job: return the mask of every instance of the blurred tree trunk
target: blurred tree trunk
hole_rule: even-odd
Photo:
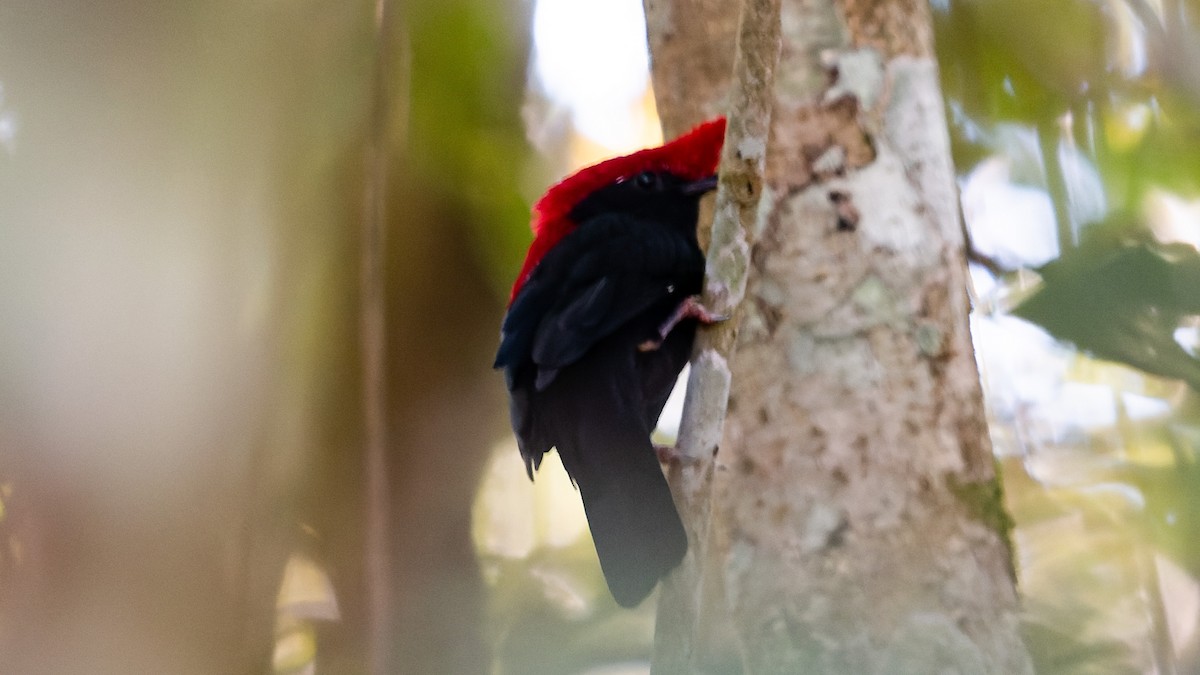
[[[327,174],[356,136],[362,108],[333,102],[364,100],[365,72],[344,51],[370,14],[366,3],[321,12],[306,4],[263,6],[217,0],[184,6],[142,1],[106,3],[102,11],[54,0],[0,5],[0,84],[17,121],[11,144],[0,151],[0,313],[5,317],[0,342],[0,470],[5,486],[5,542],[14,562],[0,580],[0,671],[18,673],[260,673],[270,671],[280,575],[299,533],[297,501],[311,487],[309,469],[331,407],[324,404],[325,364],[338,361],[341,347],[333,338],[342,307],[324,285],[332,280],[329,252],[345,242],[340,183]]]
[[[758,235],[732,370],[732,387],[723,437],[712,459],[675,471],[672,484],[704,487],[676,492],[691,529],[706,533],[690,550],[702,557],[685,565],[663,586],[654,672],[959,673],[1028,673],[1032,670],[1017,631],[1017,602],[1005,514],[990,448],[968,326],[962,239],[927,4],[910,0],[784,0],[781,19],[783,49],[776,80],[772,134]],[[720,110],[730,77],[704,65],[712,45],[732,45],[738,3],[646,0],[656,94],[668,137]]]
[[[7,673],[269,673],[280,578],[287,555],[301,547],[330,573],[342,619],[318,626],[318,672],[366,672],[368,587],[364,582],[363,430],[356,293],[365,137],[370,121],[374,3],[245,3],[223,0],[178,4],[133,0],[93,8],[60,0],[0,4],[0,116],[16,120],[13,138],[0,134],[0,599],[0,671]],[[391,672],[470,673],[487,670],[481,623],[485,596],[470,538],[469,515],[479,473],[491,443],[504,426],[502,386],[488,367],[503,303],[484,278],[474,227],[526,215],[515,186],[525,146],[518,112],[523,93],[529,22],[505,3],[458,0],[421,5],[406,16],[413,46],[410,90],[398,85],[390,133],[411,124],[413,140],[403,147],[389,136],[387,310],[392,561]],[[488,177],[471,174],[487,164],[477,153],[500,154],[508,164]]]
[[[509,1],[449,0],[436,3],[405,2],[388,10],[395,13],[386,86],[395,98],[386,138],[391,141],[386,210],[386,363],[388,520],[387,547],[392,570],[384,673],[481,673],[490,669],[490,655],[483,637],[486,595],[471,536],[471,511],[483,468],[497,434],[505,428],[503,385],[490,367],[503,308],[485,274],[483,247],[496,246],[476,233],[492,231],[515,214],[517,223],[528,217],[517,184],[527,150],[519,110],[524,97],[530,26],[529,7]],[[329,626],[340,647],[325,662],[340,664],[333,672],[362,673],[364,651],[355,652],[367,628],[360,623],[353,628]],[[356,591],[355,606],[366,607],[373,591],[354,578],[363,572],[362,560],[344,560],[337,573]],[[329,521],[329,536],[360,544],[359,534]],[[350,503],[362,504],[361,482],[349,492],[339,495]]]

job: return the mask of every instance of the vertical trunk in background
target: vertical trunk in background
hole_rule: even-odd
[[[481,472],[498,431],[506,428],[502,385],[490,366],[503,305],[484,275],[479,248],[495,244],[479,237],[513,214],[522,221],[526,216],[518,185],[525,147],[519,113],[524,90],[531,17],[528,3],[446,0],[439,2],[404,2],[401,20],[411,48],[404,154],[389,167],[386,302],[388,431],[389,549],[393,583],[389,673],[482,673],[491,664],[484,637],[486,591],[471,539],[471,511]],[[395,58],[403,58],[402,49],[393,44]]]
[[[764,203],[732,374],[729,410],[715,465],[689,468],[676,484],[712,470],[711,484],[681,506],[688,520],[705,519],[701,558],[683,569],[663,590],[655,672],[960,673],[1026,673],[1032,670],[1017,631],[1017,603],[1004,513],[987,434],[968,326],[961,233],[927,5],[915,1],[784,0],[781,17],[783,48],[777,74]],[[721,108],[729,76],[703,68],[714,45],[732,45],[738,3],[646,1],[657,100],[669,136]]]
[[[16,119],[15,136],[0,141],[0,673],[191,674],[270,673],[280,575],[289,553],[303,552],[330,573],[342,620],[317,622],[316,670],[324,675],[367,672],[367,609],[374,591],[363,580],[363,429],[355,275],[363,190],[363,134],[370,126],[373,0],[345,3],[119,2],[89,13],[78,2],[0,3],[0,117]],[[387,136],[378,140],[388,162],[385,306],[387,413],[391,508],[386,536],[392,562],[391,673],[479,673],[488,669],[481,624],[485,595],[470,537],[470,507],[489,446],[504,425],[502,386],[490,366],[503,300],[484,276],[474,234],[503,221],[525,218],[516,186],[524,146],[518,111],[523,91],[529,23],[525,4],[454,0],[409,4],[402,27],[412,38],[412,96],[395,81]],[[394,136],[410,119],[413,131],[403,149]],[[495,155],[505,161],[501,172],[483,161]]]
[[[346,240],[337,160],[344,145],[357,145],[364,78],[349,53],[366,8],[353,2],[320,12],[302,3],[266,6],[216,0],[184,4],[129,0],[90,13],[71,2],[0,3],[0,77],[5,107],[18,117],[12,145],[0,151],[0,481],[3,485],[2,545],[14,564],[0,577],[0,671],[7,673],[169,673],[181,675],[270,672],[277,598],[284,561],[299,544],[296,503],[313,483],[306,469],[320,450],[314,438],[341,409],[319,405],[327,382],[338,379],[340,309],[330,254]]]

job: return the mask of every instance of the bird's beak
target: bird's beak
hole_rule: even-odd
[[[717,176],[714,175],[684,184],[681,187],[682,194],[690,196],[701,195],[710,191],[717,187]]]

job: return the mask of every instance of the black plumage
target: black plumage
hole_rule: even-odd
[[[577,226],[547,252],[520,287],[503,322],[502,337],[495,364],[506,371],[512,422],[530,477],[550,448],[557,448],[565,468],[580,491],[600,562],[613,597],[623,606],[638,605],[650,592],[658,580],[678,564],[687,549],[687,539],[649,436],[692,349],[696,320],[689,317],[660,334],[680,304],[701,291],[705,260],[695,237],[699,197],[715,184],[711,178],[690,182],[667,172],[651,171],[602,187],[581,200],[567,215]]]

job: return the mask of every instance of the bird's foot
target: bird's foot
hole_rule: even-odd
[[[688,465],[696,463],[697,459],[684,454],[675,447],[655,444],[654,449],[659,462],[662,464],[671,464]]]
[[[700,295],[693,295],[684,299],[668,319],[659,327],[659,334],[664,340],[673,328],[684,319],[693,318],[705,325],[710,325],[729,320],[727,315],[717,314],[702,304]]]
[[[658,338],[645,340],[637,346],[640,352],[647,352],[657,350],[673,329],[683,320],[692,318],[704,325],[711,325],[728,320],[728,316],[715,313],[702,304],[700,296],[695,295],[686,297],[664,323],[658,328]]]
[[[663,341],[659,339],[648,339],[638,344],[637,349],[640,352],[648,352],[655,351],[661,347],[663,343]]]

